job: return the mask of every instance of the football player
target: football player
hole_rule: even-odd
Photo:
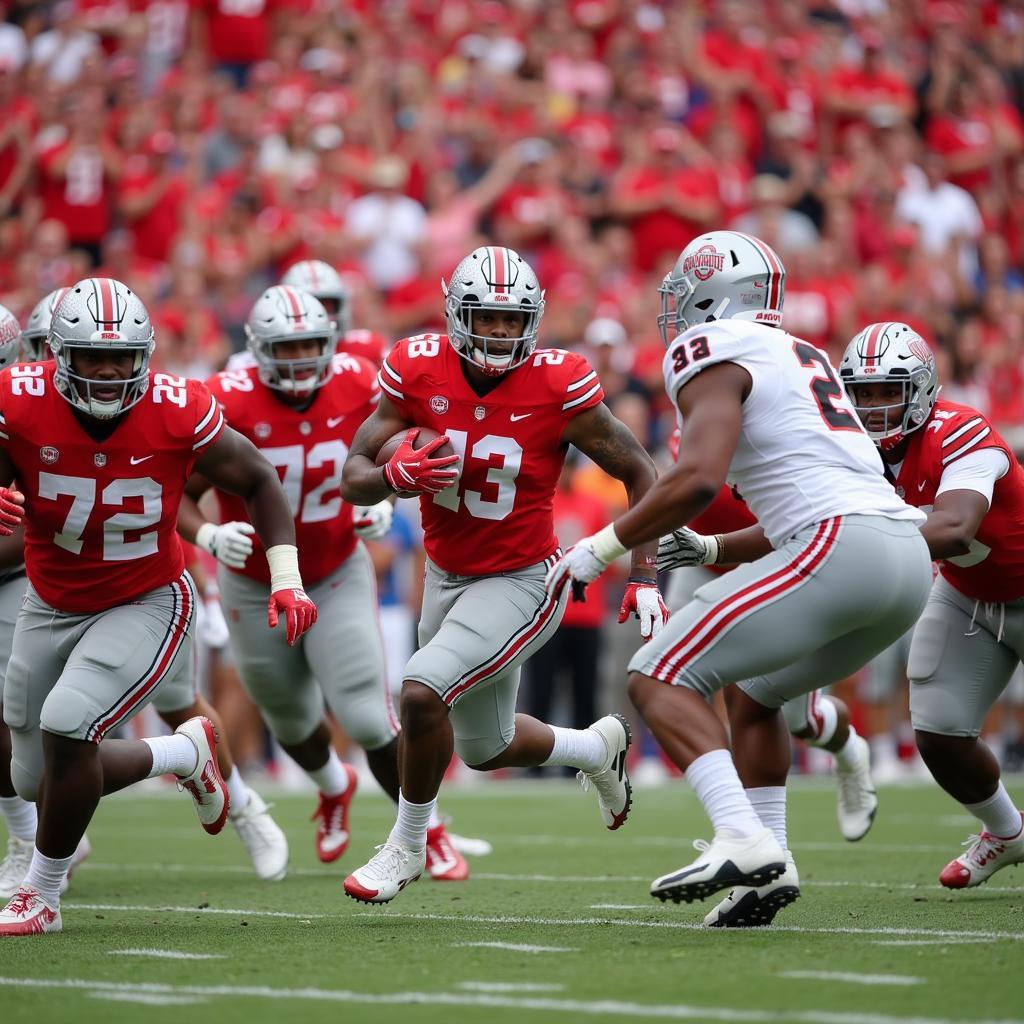
[[[868,434],[876,441],[899,494],[929,514],[922,532],[939,567],[925,610],[912,635],[908,667],[911,717],[920,754],[939,785],[982,823],[980,833],[970,838],[966,851],[949,863],[938,876],[942,885],[955,890],[979,885],[1007,865],[1024,862],[1024,836],[1021,813],[1001,782],[998,761],[979,735],[985,718],[1024,656],[1024,471],[994,426],[976,409],[940,399],[935,359],[925,340],[907,324],[893,322],[871,324],[849,343],[839,371]]]
[[[622,716],[606,716],[583,731],[553,727],[515,711],[520,664],[557,630],[566,599],[544,594],[544,577],[559,552],[551,517],[554,493],[568,444],[573,444],[624,484],[632,502],[648,491],[656,476],[652,461],[626,427],[609,413],[597,375],[582,356],[558,349],[536,350],[545,298],[533,270],[516,252],[496,245],[476,248],[458,266],[444,290],[447,339],[430,333],[402,340],[388,354],[378,378],[383,393],[378,408],[356,433],[344,472],[342,495],[354,503],[376,502],[395,492],[420,494],[427,565],[418,649],[405,669],[401,698],[400,796],[397,822],[375,856],[345,879],[345,893],[362,902],[387,903],[424,870],[427,831],[443,775],[454,751],[473,769],[551,765],[576,766],[585,788],[594,785],[605,826],[615,830],[625,822],[632,799],[624,765],[630,735]],[[623,609],[640,617],[645,637],[657,633],[666,613],[656,583],[653,548],[636,553]],[[398,432],[403,439],[384,466],[375,465],[380,449]],[[418,427],[434,428],[441,436],[417,448]],[[437,450],[450,443],[455,454],[440,456]]]
[[[309,293],[320,301],[330,318],[335,322],[337,335],[337,352],[361,356],[367,359],[379,368],[390,346],[389,339],[379,332],[353,327],[352,320],[351,297],[343,279],[333,267],[321,260],[303,260],[292,265],[284,274],[280,283]]]
[[[858,841],[865,836],[873,824],[878,802],[871,775],[869,747],[850,722],[849,710],[843,701],[817,690],[785,703],[782,710],[789,732],[807,744],[831,752],[838,784],[837,815],[841,834],[849,841]],[[732,566],[712,565],[693,565],[691,559],[692,546],[685,541],[680,552],[675,535],[669,535],[659,547],[658,570],[674,570],[666,591],[666,601],[671,612],[677,611],[692,601],[698,588],[731,570]],[[725,484],[707,508],[691,520],[690,529],[704,535],[723,534],[752,527],[757,521],[734,489]],[[725,693],[727,708],[734,691],[727,689]]]
[[[379,396],[375,367],[362,357],[335,354],[335,327],[321,303],[310,294],[288,286],[273,286],[261,296],[248,317],[247,334],[255,366],[220,372],[207,382],[233,427],[250,439],[279,470],[294,518],[302,573],[320,610],[319,625],[299,647],[289,648],[262,627],[269,578],[261,558],[232,562],[224,558],[225,544],[251,530],[242,501],[217,489],[221,526],[204,521],[193,502],[182,503],[182,533],[220,558],[219,587],[234,656],[246,688],[262,712],[274,737],[318,787],[316,849],[325,864],[339,859],[349,845],[349,806],[358,782],[355,770],[336,756],[323,712],[325,702],[344,729],[366,752],[369,767],[384,791],[398,800],[398,726],[387,685],[382,642],[378,624],[374,569],[359,536],[380,536],[390,525],[392,504],[382,500],[375,523],[360,522],[340,494],[342,469],[355,431],[376,407]],[[460,881],[468,872],[464,859],[452,849],[444,826],[436,817],[430,825],[430,856],[435,878]],[[210,485],[199,477],[188,486],[191,497],[198,498]]]
[[[779,708],[789,700],[850,674],[905,631],[923,608],[931,580],[931,560],[918,527],[924,516],[898,498],[881,473],[878,455],[823,352],[781,330],[785,270],[777,254],[761,240],[737,232],[717,231],[698,237],[684,249],[661,286],[665,387],[681,418],[680,458],[643,500],[608,527],[571,548],[549,574],[548,589],[553,599],[570,579],[586,583],[596,578],[615,557],[690,519],[711,503],[727,478],[741,491],[759,525],[718,538],[699,538],[703,563],[747,563],[701,588],[655,640],[639,650],[630,663],[629,695],[667,754],[683,770],[710,818],[715,834],[694,862],[653,880],[651,896],[689,902],[728,887],[752,888],[786,876],[770,901],[746,900],[734,924],[763,923],[798,894],[798,880],[785,835],[785,789],[790,743]],[[736,744],[734,765],[724,727],[704,698],[730,683],[742,681],[734,693],[730,719],[746,724],[758,743]]]
[[[18,485],[0,488],[0,532],[9,535],[25,516],[25,556],[29,587],[16,624],[4,692],[4,716],[12,738],[12,777],[19,796],[40,802],[35,848],[27,877],[0,914],[0,935],[15,936],[62,930],[58,893],[71,859],[101,796],[146,778],[173,772],[193,799],[204,830],[215,835],[228,819],[229,795],[216,763],[214,726],[203,716],[188,720],[170,736],[134,741],[103,739],[147,704],[164,682],[189,673],[195,594],[175,528],[181,492],[193,466],[221,487],[244,497],[266,551],[273,579],[267,622],[274,629],[283,616],[288,640],[294,645],[316,620],[316,607],[303,591],[287,500],[274,470],[250,443],[227,426],[215,400],[203,384],[149,370],[154,332],[145,306],[123,283],[109,279],[85,279],[69,289],[54,312],[49,339],[55,362],[13,366],[0,373],[0,478]]]
[[[193,672],[168,678],[153,697],[152,705],[163,721],[173,730],[191,718],[204,715],[213,722],[218,734],[217,761],[230,795],[229,821],[244,845],[258,877],[265,880],[278,880],[284,877],[289,855],[287,839],[270,814],[267,805],[258,794],[247,786],[233,761],[219,715],[196,689],[197,680]],[[31,861],[36,817],[35,806],[16,797],[9,776],[9,745],[2,744],[7,728],[0,723],[0,793],[0,809],[10,808],[9,815],[17,820],[9,826],[8,854],[0,868],[0,898],[7,900],[23,879]],[[8,584],[0,583],[0,657],[6,665],[15,618],[26,586],[21,530],[1,544],[18,557],[20,570]],[[22,353],[31,362],[53,359],[47,340],[54,309],[68,291],[66,287],[53,290],[35,306],[22,333]],[[88,840],[85,836],[72,866],[89,853]],[[246,536],[244,542],[251,553],[253,542]],[[9,618],[10,634],[2,632]],[[3,802],[9,792],[10,804]],[[4,615],[3,607],[11,609]]]

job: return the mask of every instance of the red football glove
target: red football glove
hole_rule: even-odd
[[[271,593],[268,605],[268,624],[271,629],[277,629],[280,613],[284,613],[286,618],[286,638],[289,646],[293,646],[317,621],[317,608],[315,604],[301,588],[285,588]]]
[[[618,623],[624,623],[632,613],[640,620],[642,637],[645,642],[658,635],[670,616],[656,582],[643,580],[639,581],[630,580],[627,583],[618,619]]]
[[[0,486],[0,536],[11,536],[16,528],[21,524],[25,514],[24,503],[24,497],[20,491]]]
[[[428,442],[418,449],[413,449],[413,443],[419,433],[419,428],[409,428],[402,443],[383,468],[385,478],[390,487],[397,492],[424,492],[434,494],[444,490],[456,481],[458,473],[453,467],[460,458],[454,455],[433,459],[429,456],[449,442],[447,435],[442,435]]]

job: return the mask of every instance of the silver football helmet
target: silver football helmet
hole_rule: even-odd
[[[686,246],[659,288],[662,311],[658,318],[659,331],[666,347],[679,334],[695,324],[721,319],[747,320],[776,327],[781,325],[786,272],[781,260],[771,247],[756,237],[733,231],[714,231],[697,237]]]
[[[490,375],[501,375],[524,363],[536,348],[545,302],[537,277],[527,262],[514,250],[498,246],[485,246],[476,249],[461,261],[447,283],[442,279],[448,337],[452,345],[461,356]],[[499,354],[488,347],[495,341],[473,332],[473,313],[481,309],[521,311],[525,316],[522,333],[508,354]]]
[[[0,304],[0,371],[18,362],[21,357],[21,330],[19,322],[12,312]]]
[[[69,289],[65,287],[53,290],[35,305],[22,332],[22,341],[23,357],[28,361],[41,361],[51,358],[51,353],[47,344],[52,318],[57,305]]]
[[[57,365],[53,382],[62,396],[77,409],[97,419],[111,419],[141,401],[149,386],[149,361],[155,345],[153,328],[145,305],[125,284],[110,278],[88,278],[80,281],[68,289],[54,310],[50,327],[49,345]],[[127,379],[101,380],[83,376],[74,370],[73,353],[80,349],[130,352],[134,355],[131,375]],[[114,398],[101,398],[96,394],[115,389],[121,392]]]
[[[935,357],[923,338],[907,324],[899,322],[882,322],[869,325],[854,337],[846,348],[840,364],[840,377],[869,436],[885,449],[895,447],[908,434],[920,428],[927,420],[936,401],[939,389]],[[858,406],[854,389],[858,384],[899,383],[903,389],[900,404],[879,406]],[[869,420],[879,418],[883,420],[881,427],[869,428]]]
[[[326,383],[332,373],[332,360],[336,352],[337,338],[334,325],[320,301],[309,293],[289,286],[279,285],[267,289],[254,305],[249,315],[245,328],[249,349],[256,361],[261,381],[269,387],[296,396],[308,395]],[[278,343],[314,339],[321,343],[318,356],[298,359],[281,358],[274,354]]]
[[[280,283],[310,293],[320,301],[330,318],[334,319],[339,334],[343,335],[352,328],[351,303],[349,293],[341,277],[333,267],[321,260],[305,260],[294,264],[286,271]]]

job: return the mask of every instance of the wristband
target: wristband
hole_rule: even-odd
[[[299,570],[297,549],[294,545],[286,544],[271,546],[266,552],[266,556],[271,576],[270,588],[272,593],[284,589],[303,589],[302,579]]]
[[[621,544],[614,529],[614,524],[609,524],[591,538],[592,548],[594,555],[603,562],[609,563],[624,554],[629,550]]]
[[[708,544],[708,564],[719,564],[724,554],[724,535],[720,534],[705,538]]]
[[[212,555],[212,539],[216,532],[217,528],[216,524],[207,521],[202,523],[195,533],[195,545]]]

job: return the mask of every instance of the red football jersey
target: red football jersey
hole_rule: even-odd
[[[340,498],[342,471],[354,434],[379,401],[375,366],[359,356],[341,355],[335,357],[333,376],[315,392],[312,403],[301,411],[281,401],[272,389],[260,382],[257,367],[221,371],[206,382],[221,404],[230,426],[250,439],[277,469],[294,515],[300,571],[307,586],[328,576],[351,554],[355,546],[352,507]],[[244,502],[239,497],[217,491],[221,522],[249,520]],[[240,573],[269,585],[269,569],[260,544],[254,537],[255,550]]]
[[[720,490],[711,504],[686,524],[689,528],[703,535],[723,534],[744,529],[756,525],[757,521],[745,503],[727,483]],[[724,574],[734,567],[709,564],[704,567],[715,574]]]
[[[412,423],[446,433],[462,460],[460,480],[440,494],[420,497],[426,554],[445,572],[478,576],[513,570],[540,562],[554,553],[558,545],[553,526],[553,496],[566,451],[560,437],[570,419],[602,402],[604,393],[596,373],[583,356],[559,349],[540,350],[505,377],[487,396],[478,396],[464,376],[461,357],[446,338],[432,333],[400,340],[385,359],[378,380],[395,406]]]
[[[26,497],[25,559],[29,580],[48,605],[66,612],[98,612],[124,603],[180,577],[186,563],[175,527],[183,489],[198,456],[221,434],[225,418],[202,382],[150,371],[150,385],[142,400],[123,414],[110,437],[98,442],[87,433],[53,383],[54,362],[16,365],[0,373],[0,441],[14,465],[18,485]]]
[[[993,602],[1006,602],[1024,597],[1024,472],[1006,443],[982,414],[970,407],[940,400],[935,405],[926,425],[913,433],[896,479],[897,492],[909,503],[926,510],[931,509],[945,469],[967,454],[990,448],[1002,450],[1009,459],[1010,469],[995,485],[989,510],[983,518],[969,553],[940,562],[940,573],[958,590],[970,598]]]
[[[339,339],[337,349],[338,353],[345,353],[356,356],[361,356],[373,363],[375,368],[379,368],[384,358],[391,346],[387,337],[379,332],[356,328],[345,332]]]

